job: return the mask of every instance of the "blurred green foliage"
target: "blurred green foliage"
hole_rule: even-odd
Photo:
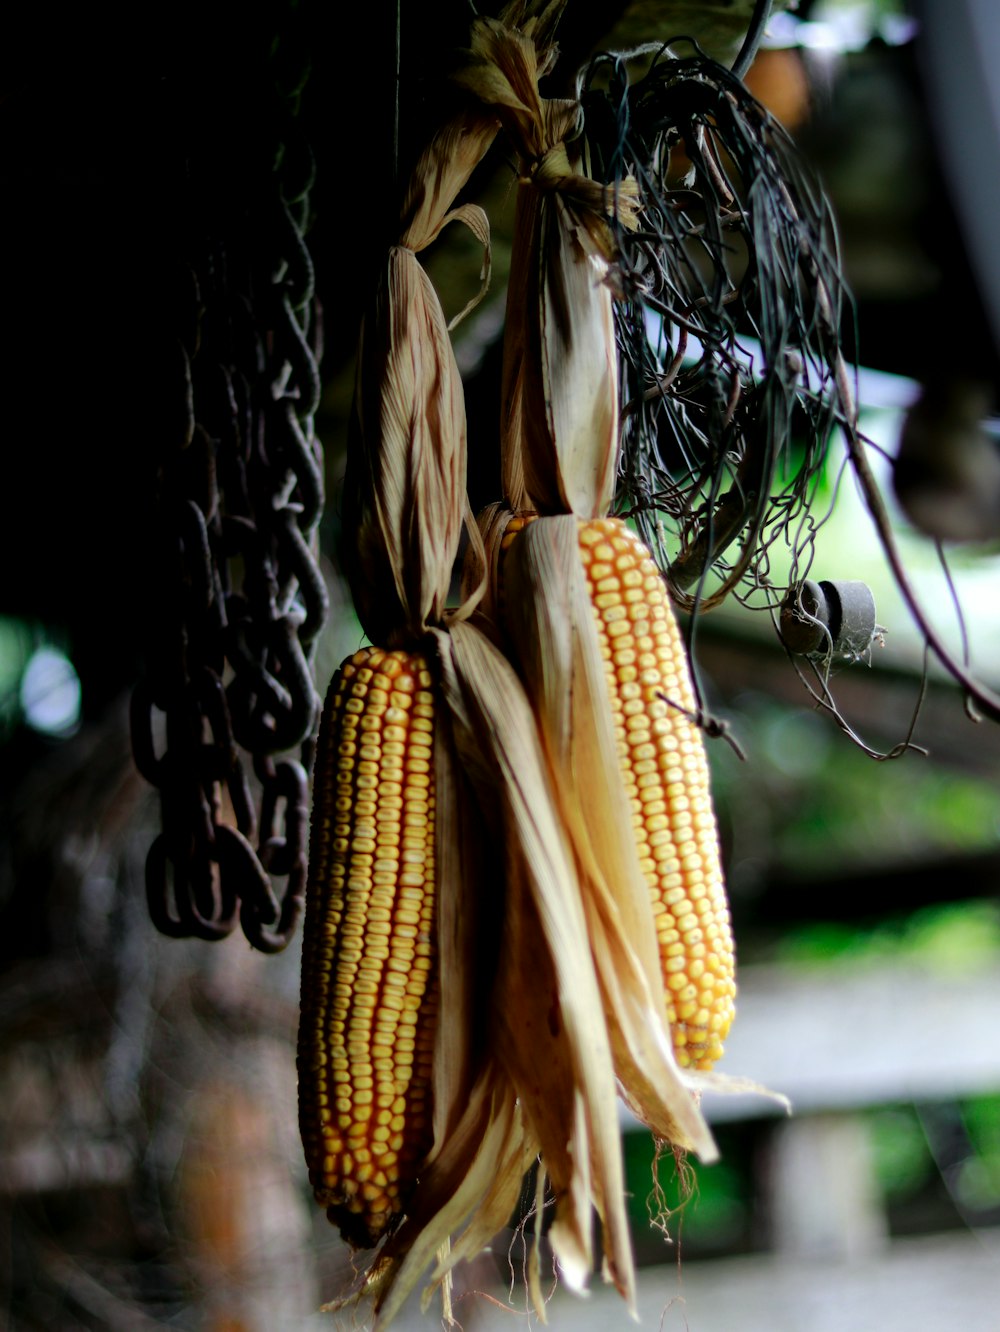
[[[775,960],[783,963],[805,965],[837,961],[861,963],[889,958],[895,961],[921,964],[934,970],[960,971],[995,965],[1000,957],[1000,903],[989,901],[974,901],[945,904],[921,909],[911,914],[883,921],[873,928],[865,931],[837,922],[802,925],[789,931],[774,946]]]
[[[870,1116],[870,1129],[873,1161],[878,1183],[887,1201],[904,1198],[914,1195],[935,1172],[934,1162],[916,1110],[911,1106],[893,1106],[874,1110]]]
[[[20,685],[24,671],[37,644],[37,636],[25,622],[13,618],[0,616],[0,737],[6,737],[18,722],[21,715]]]
[[[736,899],[765,885],[769,877],[841,877],[883,866],[898,868],[964,853],[988,852],[1000,847],[1000,807],[995,780],[969,772],[961,772],[915,755],[887,763],[876,763],[837,731],[832,722],[805,708],[794,710],[758,693],[746,693],[725,708],[725,716],[750,761],[742,764],[727,744],[715,742],[708,746],[716,805],[727,850],[730,893]]]
[[[876,1175],[892,1215],[902,1219],[921,1205],[926,1213],[930,1200],[946,1201],[952,1210],[951,1224],[973,1226],[1000,1222],[1000,1094],[981,1096],[950,1104],[942,1103],[931,1106],[900,1105],[877,1108],[868,1114]],[[951,1141],[946,1143],[941,1134],[941,1124],[950,1125]]]

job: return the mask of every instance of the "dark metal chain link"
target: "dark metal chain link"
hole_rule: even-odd
[[[180,277],[190,290],[174,303],[181,312],[174,378],[174,440],[159,462],[157,504],[157,572],[146,677],[133,692],[132,744],[138,769],[161,792],[162,830],[149,849],[145,873],[149,910],[155,926],[167,935],[220,939],[239,925],[253,947],[273,953],[291,939],[302,905],[306,875],[308,779],[319,707],[310,667],[311,649],[327,615],[327,594],[317,563],[317,527],[323,504],[322,452],[312,427],[319,400],[320,325],[310,256],[305,243],[312,159],[289,113],[294,96],[280,99],[280,138],[263,170],[248,173],[243,198],[217,212],[225,223],[190,245]]]

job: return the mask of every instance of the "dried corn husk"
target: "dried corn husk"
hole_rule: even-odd
[[[438,296],[412,251],[396,246],[389,253],[378,292],[362,328],[344,496],[345,562],[358,615],[367,634],[377,644],[392,648],[417,641],[428,624],[441,622],[465,512],[466,425],[461,385]]]
[[[559,810],[553,797],[536,720],[515,672],[497,648],[472,624],[458,623],[433,633],[444,699],[461,768],[478,792],[480,808],[491,811],[492,846],[502,858],[503,910],[485,1043],[491,1055],[479,1064],[471,1091],[426,1162],[406,1218],[385,1245],[361,1292],[374,1295],[379,1327],[386,1326],[436,1257],[430,1288],[447,1287],[453,1264],[476,1254],[507,1220],[517,1201],[525,1169],[538,1152],[558,1202],[549,1236],[564,1279],[582,1289],[593,1267],[591,1236],[593,1208],[602,1220],[606,1275],[634,1307],[634,1273],[625,1209],[616,1099],[615,1064],[579,881]],[[441,899],[469,902],[458,879],[440,885]],[[459,946],[475,948],[467,921],[455,931]],[[441,959],[442,978],[450,965],[446,931]],[[489,874],[478,885],[491,891]]]
[[[361,332],[345,481],[343,546],[347,576],[362,626],[373,641],[389,648],[419,639],[428,625],[441,624],[465,512],[466,425],[460,378],[438,297],[416,257],[451,220],[464,221],[484,243],[489,268],[488,222],[481,208],[467,204],[453,208],[454,200],[489,147],[501,124],[491,91],[483,87],[476,102],[442,127],[422,154],[410,178],[401,213],[399,243],[389,251]],[[532,67],[545,67],[555,54],[550,39],[564,0],[540,8],[517,0],[506,8],[497,24],[531,54]],[[506,24],[523,25],[521,33]]]
[[[539,519],[522,532],[505,557],[503,576],[506,621],[544,739],[563,818],[571,836],[579,872],[588,929],[622,1092],[634,1112],[661,1139],[711,1161],[717,1154],[712,1137],[673,1055],[649,890],[638,861],[629,806],[623,786],[607,692],[606,676],[579,554],[577,518],[568,515]]]
[[[538,92],[539,69],[529,45],[498,23],[481,19],[473,29],[473,61],[459,76],[469,89],[494,104],[522,159],[507,307],[503,380],[501,444],[504,493],[513,508],[550,513],[571,511],[587,517],[605,514],[613,499],[618,455],[618,378],[611,291],[608,282],[614,247],[606,215],[614,208],[625,223],[633,221],[636,198],[634,182],[625,182],[615,198],[607,188],[586,176],[570,143],[579,130],[579,106],[573,101],[543,99]]]
[[[499,793],[506,858],[506,908],[495,1004],[497,1056],[514,1085],[528,1121],[541,1146],[542,1160],[557,1197],[556,1218],[549,1235],[564,1275],[574,1286],[582,1286],[593,1265],[590,1241],[592,1203],[603,1221],[607,1267],[614,1282],[632,1303],[633,1295],[632,1259],[625,1215],[613,1064],[578,883],[563,824],[550,793],[547,769],[534,715],[510,664],[473,625],[454,627],[448,645],[454,676],[445,675],[445,696],[463,732],[490,761],[495,796]]]
[[[561,1203],[550,1236],[567,1282],[582,1288],[594,1263],[590,1245],[592,1206],[606,1225],[607,1273],[631,1303],[633,1282],[631,1253],[624,1219],[615,1076],[616,1059],[607,1030],[601,985],[594,964],[589,925],[560,810],[554,801],[535,716],[512,669],[492,643],[473,626],[452,624],[449,635],[438,635],[446,701],[453,714],[461,767],[481,793],[482,807],[498,812],[491,844],[503,847],[504,918],[493,1007],[496,1024],[489,1037],[506,1085],[515,1092],[524,1116],[522,1147],[508,1139],[506,1173],[497,1171],[494,1150],[466,1166],[465,1196],[475,1189],[477,1170],[489,1191],[435,1273],[437,1281],[458,1261],[473,1256],[506,1220],[517,1197],[520,1175],[536,1151]],[[701,1128],[691,1136],[669,1125],[676,1141],[697,1143],[708,1155],[710,1140],[687,1092],[682,1103]],[[444,1210],[420,1241],[423,1254],[435,1250],[446,1235]],[[540,1315],[542,1307],[536,1259],[528,1274],[531,1297]],[[469,548],[478,562],[475,583],[481,582],[483,552]],[[423,1198],[434,1189],[434,1162]],[[499,542],[488,541],[485,551],[495,555]],[[489,892],[488,875],[477,880]]]
[[[373,1296],[380,1328],[387,1326],[430,1264],[446,1299],[453,1263],[478,1251],[507,1219],[520,1192],[524,1171],[538,1153],[558,1199],[551,1241],[566,1279],[581,1287],[592,1269],[592,1208],[603,1219],[606,1271],[633,1306],[634,1280],[625,1212],[617,1117],[614,1062],[575,864],[550,782],[536,721],[515,672],[482,632],[463,621],[476,594],[454,613],[444,610],[464,511],[465,421],[459,380],[439,302],[415,255],[454,216],[481,225],[474,210],[449,207],[489,134],[473,117],[445,128],[425,155],[407,194],[400,244],[392,248],[362,334],[345,499],[345,542],[356,605],[368,635],[386,646],[434,643],[444,708],[435,753],[438,913],[435,927],[442,1014],[435,1045],[434,1140],[404,1218],[364,1274],[359,1294]],[[547,61],[534,51],[563,5],[557,0],[535,15],[522,3],[507,10],[525,22],[522,35],[488,23],[490,34],[516,45],[534,78]],[[505,101],[508,92],[499,82],[481,98]],[[491,900],[498,904],[497,929],[484,925]],[[541,1317],[540,1286],[536,1275],[531,1291]]]

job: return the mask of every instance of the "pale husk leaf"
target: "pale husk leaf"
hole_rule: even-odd
[[[439,623],[445,607],[465,512],[466,424],[462,386],[438,297],[413,252],[396,246],[390,250],[373,305],[365,317],[361,336],[345,481],[344,514],[345,563],[356,608],[364,630],[374,642],[390,647],[418,639],[429,624]]]
[[[725,1096],[743,1096],[750,1095],[759,1096],[777,1105],[787,1114],[793,1114],[793,1105],[791,1099],[783,1093],[773,1090],[756,1080],[743,1075],[728,1074],[716,1071],[684,1070],[683,1075],[685,1081],[698,1096],[707,1093]]]
[[[467,1226],[453,1241],[451,1253],[446,1263],[440,1262],[432,1275],[436,1282],[459,1262],[472,1259],[508,1224],[517,1207],[525,1175],[538,1155],[538,1144],[523,1125],[523,1116],[517,1107],[517,1116],[492,1163],[493,1177],[492,1184],[480,1201]]]
[[[593,245],[572,204],[564,195],[525,187],[519,194],[504,346],[501,436],[501,466],[505,493],[512,508],[548,513],[573,512],[582,517],[604,516],[613,502],[618,460],[618,373],[611,292],[605,282],[609,262]]]
[[[499,120],[488,106],[471,106],[441,127],[421,155],[410,179],[402,210],[399,244],[415,251],[421,251],[434,240],[451,216],[454,200],[491,145],[499,128]]]
[[[376,1327],[380,1332],[388,1326],[439,1255],[442,1246],[484,1205],[493,1221],[499,1196],[513,1210],[525,1169],[533,1153],[520,1110],[510,1088],[494,1065],[486,1069],[473,1087],[465,1112],[437,1158],[423,1175],[404,1224],[387,1241],[381,1261],[388,1266],[388,1276],[382,1279],[375,1299]],[[439,1283],[464,1251],[453,1246],[446,1266],[431,1279]]]
[[[582,1288],[593,1266],[591,1235],[592,1164],[588,1147],[589,1135],[574,1052],[574,1014],[566,1015],[557,966],[531,890],[530,871],[512,856],[507,879],[508,904],[504,933],[504,963],[498,981],[496,1001],[498,1028],[495,1039],[498,1057],[511,1070],[530,1121],[536,1126],[542,1147],[542,1160],[557,1199],[568,1201],[559,1207],[550,1237],[568,1281],[576,1289]],[[613,1092],[613,1073],[608,1050],[606,1077]]]
[[[489,988],[496,965],[496,923],[500,913],[496,899],[502,899],[502,884],[481,816],[453,750],[449,720],[438,709],[435,742],[436,936],[441,1020],[437,1024],[433,1065],[433,1144],[426,1163],[434,1162],[452,1137],[468,1103],[471,1088],[484,1063],[482,1052],[487,1046],[483,1015],[487,1009]],[[477,885],[477,892],[467,891],[470,884]]]
[[[448,636],[440,635],[445,697],[456,720],[456,742],[461,752],[460,730],[466,731],[473,768],[476,756],[486,756],[488,787],[482,795],[496,806],[505,837],[507,898],[498,987],[498,1053],[522,1101],[557,1196],[556,1219],[551,1235],[556,1255],[567,1276],[578,1280],[591,1264],[589,1233],[591,1200],[603,1218],[609,1266],[616,1283],[631,1305],[634,1299],[634,1277],[624,1201],[613,1064],[577,878],[550,790],[534,716],[512,667],[481,631],[469,624],[459,624]]]
[[[538,306],[541,384],[537,385],[531,367],[526,368],[523,410],[527,423],[542,406],[555,452],[555,470],[561,509],[586,517],[603,516],[613,503],[618,461],[618,367],[611,293],[604,281],[608,261],[595,252],[566,199],[557,193],[542,199],[540,251],[541,270]],[[529,496],[540,490],[543,478],[529,439],[530,425],[522,438],[529,455],[524,464]]]
[[[447,326],[449,332],[453,331],[458,325],[481,301],[488,290],[491,274],[491,254],[489,221],[485,211],[478,205],[467,203],[453,209],[447,216],[446,221],[462,221],[485,247],[480,289],[467,302],[460,312],[451,318]]]
[[[712,1161],[718,1155],[711,1134],[673,1056],[649,890],[638,862],[632,830],[631,812],[622,782],[604,667],[579,552],[578,521],[569,516],[538,519],[523,530],[507,553],[504,566],[507,619],[553,769],[553,780],[580,872],[589,932],[618,1073],[628,1104],[657,1136]]]

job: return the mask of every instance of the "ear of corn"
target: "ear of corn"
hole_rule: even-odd
[[[400,1213],[431,1140],[431,1058],[437,1014],[434,941],[435,833],[432,694],[426,660],[418,653],[365,649],[345,662],[330,687],[317,752],[303,962],[298,1054],[300,1125],[311,1180],[317,1198],[352,1244],[372,1246]]]
[[[580,551],[606,670],[622,774],[631,807],[640,865],[651,892],[671,1033],[678,1064],[708,1070],[719,1060],[734,1014],[734,951],[703,737],[695,719],[696,704],[686,652],[661,574],[643,542],[619,520],[608,518],[580,524]]]
[[[734,953],[703,739],[694,718],[695,702],[686,655],[662,576],[641,540],[619,520],[541,519],[537,526],[529,517],[516,517],[507,525],[501,544],[512,552],[525,525],[535,526],[534,555],[547,549],[540,525],[553,534],[556,524],[575,523],[577,549],[606,686],[604,705],[610,707],[619,770],[628,803],[638,864],[647,886],[658,948],[660,979],[675,1057],[679,1066],[708,1071],[720,1057],[734,1012]],[[541,680],[541,714],[549,716],[550,749],[559,750],[562,736],[583,730],[588,721],[550,716],[581,688],[569,680],[572,664],[559,666],[554,684],[544,684],[545,664],[527,664],[528,672]],[[585,785],[587,765],[571,745],[554,757],[566,784]],[[550,600],[552,587],[543,593],[522,583],[517,594],[535,602]],[[573,595],[567,584],[560,595],[565,606],[573,606]],[[507,620],[526,609],[507,606]],[[598,819],[590,818],[590,836]],[[616,886],[625,901],[625,885]]]
[[[643,794],[657,726],[632,745],[635,682],[648,713],[659,615],[634,616],[636,676],[622,685],[621,726],[612,713],[608,682],[624,661],[603,546],[620,555],[616,529],[585,542],[574,516],[545,518],[545,540],[524,533],[507,554],[515,569],[524,544],[541,559],[529,605],[541,688],[525,690],[498,645],[470,620],[472,596],[454,613],[445,610],[464,500],[465,427],[458,374],[436,297],[413,254],[451,217],[449,194],[479,148],[465,154],[458,137],[441,136],[411,183],[399,245],[392,250],[360,350],[345,525],[355,603],[366,632],[392,650],[368,649],[345,663],[330,689],[319,743],[304,952],[299,1060],[301,1130],[315,1194],[354,1245],[382,1244],[361,1279],[382,1328],[393,1318],[429,1264],[446,1297],[453,1262],[476,1254],[512,1207],[526,1161],[537,1153],[557,1200],[549,1238],[564,1278],[582,1288],[593,1266],[593,1209],[601,1219],[605,1270],[634,1310],[634,1275],[624,1196],[616,1100],[617,1086],[659,1137],[712,1159],[714,1143],[678,1062],[702,1066],[714,1056],[706,986],[715,939],[694,877],[701,813],[669,822],[683,893],[644,878],[645,862],[669,861],[654,827],[645,848],[632,837],[632,821],[662,814]],[[523,354],[506,368],[504,476],[523,503],[594,516],[611,503],[617,453],[616,357],[607,278],[611,244],[604,188],[580,175],[563,142],[576,119],[575,106],[539,99],[536,81],[551,53],[536,51],[563,0],[513,0],[499,21],[476,21],[471,60],[459,78],[514,135],[530,189],[517,242],[522,307],[509,311],[508,330]],[[496,872],[467,873],[476,858],[458,838],[467,783],[490,827]],[[468,902],[485,883],[498,884],[496,925],[487,942],[488,1013],[473,1014],[487,987],[474,984],[482,946]],[[670,906],[684,955],[683,970],[657,955],[657,922]],[[695,771],[657,763],[672,801]],[[493,568],[493,551],[478,550],[478,580]],[[626,758],[637,773],[634,794],[621,780]],[[472,1060],[473,1031],[485,1037],[483,1058]],[[665,669],[654,677],[665,694],[676,682]],[[528,1285],[544,1322],[538,1274]]]

